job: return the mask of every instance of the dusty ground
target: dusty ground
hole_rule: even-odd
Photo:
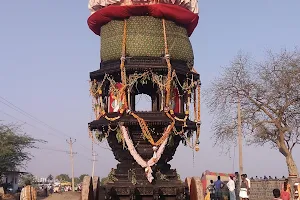
[[[38,197],[38,200],[80,200],[81,193],[79,192],[64,192],[59,194],[57,193],[53,194],[50,196],[46,198],[44,197]],[[7,194],[9,195],[6,195],[2,196],[2,200],[19,200],[19,194],[13,195]],[[1,200],[1,196],[0,199]]]
[[[81,193],[77,192],[65,192],[63,193],[59,193],[61,194],[55,193],[50,196],[46,198],[42,198],[38,200],[80,200],[80,197]]]

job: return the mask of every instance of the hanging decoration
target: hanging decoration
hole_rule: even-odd
[[[154,142],[154,140],[144,119],[140,117],[136,114],[132,112],[129,113],[138,121],[144,137],[154,146],[158,146],[162,144],[165,139],[168,138],[169,135],[175,124],[174,120],[169,126],[168,126],[166,130],[163,134],[161,138],[156,142]]]
[[[114,87],[114,91],[111,91],[110,94],[108,104],[109,105],[108,110],[109,113],[114,112],[118,112],[125,109],[125,103],[126,101],[125,92],[122,91],[124,91],[123,88],[124,87],[122,83],[117,83],[112,87]]]
[[[157,146],[153,146],[153,152],[154,150],[153,156],[150,160],[146,161],[140,156],[136,150],[132,141],[125,126],[121,125],[120,124],[120,128],[123,134],[124,139],[130,153],[134,159],[141,167],[145,168],[145,172],[148,180],[150,183],[153,181],[154,177],[152,176],[152,172],[153,172],[151,167],[158,162],[160,158],[163,153],[168,140],[168,137],[164,139],[159,148]],[[167,130],[170,129],[170,124],[167,129]]]
[[[197,107],[196,124],[197,128],[196,133],[196,141],[195,150],[198,151],[200,150],[199,146],[200,142],[199,140],[200,134],[201,118],[201,104],[200,106],[201,102],[200,103],[201,99],[201,92],[200,94],[201,90],[201,85],[200,80],[197,85]]]

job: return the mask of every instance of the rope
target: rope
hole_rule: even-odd
[[[125,98],[124,103],[126,109],[128,106],[127,102],[127,98],[125,94],[126,84],[127,86],[126,73],[125,65],[126,55],[126,44],[127,26],[127,21],[125,18],[124,23],[123,33],[122,46],[122,52],[120,60],[121,60],[120,66],[121,74],[121,79],[123,87],[122,88],[120,91],[120,93],[125,95]]]
[[[197,88],[197,118],[196,116],[197,123],[196,121],[197,125],[196,136],[196,141],[195,141],[196,143],[195,147],[196,151],[199,151],[199,146],[198,142],[199,144],[200,130],[201,120],[200,116],[201,118],[201,113],[200,108],[201,108],[200,104],[201,100],[200,97],[201,99],[201,90],[200,83],[198,83]]]
[[[162,19],[163,29],[164,40],[165,50],[165,58],[167,63],[168,71],[167,77],[166,92],[166,107],[169,108],[170,104],[170,92],[172,77],[172,67],[170,61],[170,57],[168,47],[167,41],[166,28],[166,24],[165,19]]]
[[[154,142],[154,140],[152,136],[144,119],[135,114],[136,113],[131,112],[131,115],[138,121],[143,134],[146,139],[154,146],[158,146],[162,144],[166,138],[168,138],[169,135],[175,124],[175,122],[173,121],[164,133],[160,139],[156,142]]]
[[[194,99],[193,106],[194,104],[194,118],[196,123],[197,121],[197,115],[198,117],[197,112],[197,95],[196,91],[197,93],[196,89],[198,88],[195,88],[193,93]]]

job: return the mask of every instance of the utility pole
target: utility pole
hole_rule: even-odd
[[[67,139],[66,141],[70,146],[70,154],[71,162],[72,178],[72,189],[73,193],[75,190],[74,175],[74,164],[73,153],[74,155],[72,146],[76,141],[76,140],[75,138],[73,142],[71,137],[68,141]]]
[[[94,151],[92,155],[93,156],[92,163],[93,161],[92,172],[92,177],[94,177],[95,169],[95,163],[97,160],[96,161],[96,156],[98,156],[98,153],[97,155]]]
[[[239,175],[240,177],[242,173],[243,175],[243,144],[242,131],[242,127],[241,110],[241,106],[240,97],[238,97],[237,113],[238,115],[238,138],[239,154]]]
[[[96,158],[97,155],[94,151],[94,135],[90,136],[92,137],[92,157],[93,155],[92,163],[93,161],[92,168],[92,179],[94,177],[95,167],[95,162],[97,161]]]

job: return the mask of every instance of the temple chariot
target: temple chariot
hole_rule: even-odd
[[[169,162],[173,157],[178,146],[181,142],[199,152],[200,120],[200,78],[194,67],[194,57],[191,43],[189,37],[193,32],[198,22],[198,2],[194,0],[90,0],[89,7],[91,14],[88,19],[88,27],[101,38],[100,47],[100,68],[90,73],[90,93],[92,97],[95,119],[89,123],[89,130],[91,135],[101,141],[106,139],[118,163],[117,167],[111,171],[108,177],[109,181],[104,185],[98,186],[100,181],[87,179],[85,180],[90,183],[90,189],[85,190],[89,199],[163,199],[190,199],[190,191],[187,183],[181,181],[175,169],[171,169]],[[151,111],[136,111],[136,96],[140,94],[147,94],[151,100]],[[94,192],[90,193],[92,187]]]

